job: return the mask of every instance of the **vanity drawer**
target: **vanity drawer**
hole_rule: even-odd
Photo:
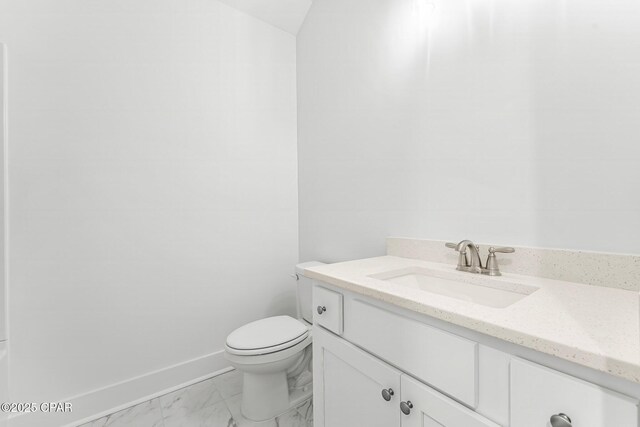
[[[343,295],[337,292],[329,290],[320,286],[315,286],[313,290],[314,324],[315,323],[339,335],[343,334]]]
[[[549,426],[551,417],[561,413],[565,414],[572,420],[570,425],[582,427],[638,426],[638,401],[607,389],[530,362],[515,358],[511,361],[511,427],[532,427]]]
[[[345,313],[345,337],[349,340],[453,398],[474,408],[477,406],[477,343],[437,329],[420,322],[407,318],[358,300],[353,300]]]

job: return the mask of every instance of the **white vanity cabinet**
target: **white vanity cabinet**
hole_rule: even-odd
[[[499,425],[463,406],[407,375],[402,375],[401,382],[401,396],[403,400],[400,407],[403,412],[401,427],[499,427]]]
[[[342,335],[343,329],[343,296],[341,293],[329,290],[323,287],[315,286],[313,292],[313,300],[315,309],[314,322],[338,335]]]
[[[591,382],[542,365],[550,361],[551,357],[479,335],[442,322],[434,322],[425,316],[405,311],[386,303],[318,282],[314,288],[314,411],[314,426],[319,427],[567,427],[638,427],[638,401],[640,386],[600,373],[591,377]],[[584,372],[567,362],[561,361],[568,372]],[[560,414],[566,414],[566,419],[559,419]],[[606,387],[619,388],[613,391]]]
[[[377,427],[499,427],[494,423],[367,353],[346,341],[318,328],[314,336],[314,390],[315,396],[314,423],[315,427],[354,427],[358,426]]]
[[[345,313],[350,327],[344,333],[344,338],[381,358],[391,362],[401,370],[422,380],[468,406],[476,408],[477,404],[477,384],[478,344],[474,342],[391,312],[355,298],[349,305]]]
[[[374,427],[389,427],[398,426],[400,422],[399,398],[400,394],[400,372],[347,342],[319,328],[314,333],[313,353],[314,361],[314,396],[322,396],[322,399],[314,398],[314,404],[322,407],[314,409],[314,426],[349,427],[361,426]]]
[[[514,358],[511,363],[511,425],[521,427],[535,427],[543,425],[549,418],[549,414],[566,413],[573,425],[581,427],[620,426],[638,426],[638,401],[612,391],[530,362]]]

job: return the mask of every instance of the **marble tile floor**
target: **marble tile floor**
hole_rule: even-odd
[[[313,410],[311,400],[306,401],[284,414],[272,420],[258,423],[250,421],[241,416],[240,410],[242,383],[242,376],[237,371],[233,370],[220,375],[112,414],[85,424],[79,427],[268,427],[313,427]]]

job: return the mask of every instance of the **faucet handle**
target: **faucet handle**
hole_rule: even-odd
[[[471,264],[468,260],[467,255],[464,251],[460,251],[458,255],[458,261],[457,268],[460,269],[467,267]],[[450,242],[448,242],[444,244],[448,248],[449,248],[453,249],[457,251],[458,244]]]
[[[498,252],[496,253],[514,253],[515,251],[516,250],[512,247],[490,247],[488,251],[491,254]]]
[[[495,253],[514,253],[515,249],[511,247],[489,247],[489,253],[486,264],[486,268],[484,273],[490,276],[501,276],[497,260]]]

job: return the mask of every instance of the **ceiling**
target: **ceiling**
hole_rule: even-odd
[[[296,36],[300,28],[312,3],[312,0],[218,0],[234,8],[246,13]]]

